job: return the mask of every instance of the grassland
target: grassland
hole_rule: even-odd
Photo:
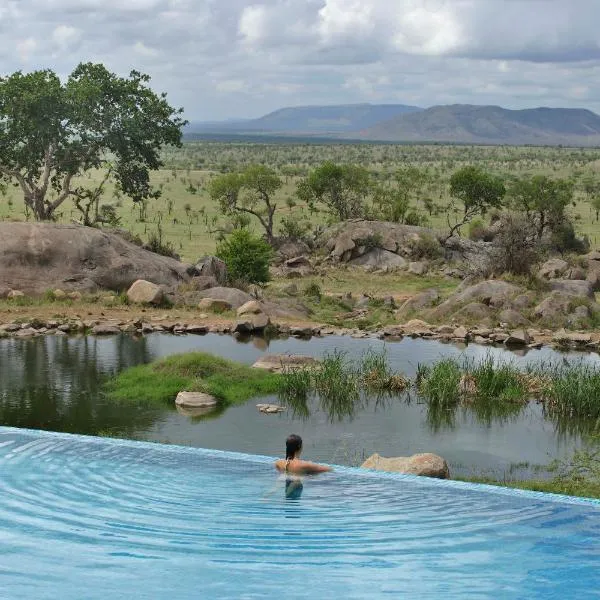
[[[428,181],[413,198],[413,204],[426,215],[432,227],[445,227],[447,217],[443,211],[426,211],[427,200],[441,206],[448,201],[448,180],[455,170],[467,164],[476,164],[507,178],[521,174],[545,174],[574,180],[577,186],[576,201],[570,210],[580,233],[588,235],[593,247],[600,247],[600,225],[583,185],[586,180],[600,181],[600,150],[591,149],[422,145],[361,144],[246,143],[188,142],[180,149],[169,150],[164,152],[165,168],[153,174],[153,184],[162,191],[162,197],[144,207],[121,197],[111,184],[107,184],[102,203],[114,205],[124,228],[146,240],[160,228],[163,240],[171,243],[184,260],[191,261],[215,249],[215,236],[207,232],[218,228],[213,221],[219,212],[207,193],[208,182],[219,173],[239,170],[252,163],[266,164],[281,174],[284,184],[275,197],[279,207],[276,222],[290,215],[316,224],[326,222],[328,216],[324,213],[310,214],[307,207],[295,201],[294,194],[298,180],[326,160],[363,165],[373,172],[377,179],[384,181],[402,167],[416,167],[428,173]],[[9,187],[4,197],[0,199],[0,219],[25,220],[22,196],[18,187]],[[66,222],[79,218],[79,214],[72,204],[64,203],[59,214],[59,220]],[[93,172],[86,177],[99,181],[103,173]]]

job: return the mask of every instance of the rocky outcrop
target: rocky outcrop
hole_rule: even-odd
[[[435,454],[429,453],[416,454],[409,457],[399,457],[385,458],[376,453],[366,460],[361,466],[362,468],[371,469],[388,472],[393,472],[423,476],[441,479],[448,479],[450,475],[447,462],[441,457]]]
[[[404,258],[390,251],[379,248],[373,248],[364,254],[348,262],[353,266],[373,267],[377,269],[387,268],[388,270],[401,269],[405,268],[408,263]]]
[[[132,285],[127,292],[127,297],[129,301],[135,304],[146,304],[158,306],[164,301],[164,290],[159,286],[146,280],[137,280]]]
[[[197,305],[198,309],[202,311],[207,311],[219,313],[234,309],[231,303],[225,300],[212,298],[203,298]]]
[[[236,288],[222,287],[217,287],[199,292],[202,297],[215,300],[222,300],[226,302],[236,309],[240,307],[247,302],[253,300],[251,295]]]
[[[397,316],[404,316],[412,312],[432,307],[440,301],[440,295],[438,290],[433,288],[424,291],[408,299],[401,305],[397,311]]]
[[[194,265],[193,270],[194,275],[202,277],[212,277],[221,285],[227,284],[228,274],[227,267],[224,261],[214,256],[204,256]]]
[[[541,278],[550,279],[557,279],[562,277],[568,271],[569,267],[567,262],[559,258],[552,258],[545,262],[540,268],[537,275]]]
[[[499,323],[508,327],[513,328],[527,326],[531,325],[530,321],[517,311],[512,309],[505,309],[499,313],[498,317]]]
[[[595,297],[592,284],[588,281],[574,280],[563,280],[557,279],[550,282],[551,290],[576,297],[594,299]]]
[[[261,332],[270,325],[270,318],[265,314],[261,312],[257,313],[247,313],[238,319],[235,325],[234,330],[235,332],[244,334],[245,333]]]
[[[265,354],[258,359],[252,366],[254,368],[263,369],[271,372],[278,373],[288,370],[302,369],[315,366],[319,363],[315,358],[301,355],[285,354]]]
[[[94,291],[99,288],[120,291],[127,290],[138,278],[171,288],[189,280],[188,266],[176,260],[153,253],[125,240],[119,235],[98,229],[76,225],[43,223],[0,222],[0,280],[5,286],[32,294],[37,294],[59,287],[64,290]]]
[[[209,394],[198,392],[181,391],[177,396],[175,402],[176,406],[179,406],[189,408],[215,408],[218,404],[218,400]]]

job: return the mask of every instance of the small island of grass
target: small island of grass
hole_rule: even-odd
[[[278,393],[281,375],[250,367],[246,365],[202,352],[192,352],[170,356],[149,364],[129,368],[118,375],[107,384],[107,391],[110,398],[122,401],[156,403],[173,403],[178,393],[183,390],[203,392],[211,395],[224,405],[240,404],[252,398],[265,396]]]

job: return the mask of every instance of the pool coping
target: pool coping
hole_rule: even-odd
[[[425,487],[441,487],[492,493],[500,495],[541,500],[550,502],[600,508],[600,499],[573,496],[513,488],[496,485],[460,481],[448,479],[447,480],[407,474],[380,471],[358,467],[350,467],[341,465],[331,464],[336,473],[344,473],[355,476],[404,481],[409,481]],[[277,458],[270,456],[244,453],[165,443],[96,436],[22,428],[4,426],[0,425],[0,436],[4,433],[17,433],[25,436],[39,438],[46,437],[66,440],[73,439],[83,440],[87,442],[122,447],[145,448],[181,454],[201,454],[205,456],[213,456],[263,464],[272,464]]]

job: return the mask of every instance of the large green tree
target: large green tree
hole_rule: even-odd
[[[510,195],[515,208],[525,213],[531,222],[535,224],[538,238],[542,237],[547,230],[553,231],[561,228],[566,218],[565,211],[568,205],[573,201],[574,187],[572,182],[562,179],[553,179],[545,175],[523,176],[514,181],[510,189]]]
[[[133,70],[128,77],[119,77],[100,64],[85,63],[77,66],[64,84],[52,70],[42,70],[29,73],[18,72],[0,79],[0,177],[21,187],[27,206],[38,220],[52,220],[59,206],[69,198],[81,209],[87,222],[91,220],[89,207],[94,205],[97,218],[99,200],[107,180],[111,177],[120,191],[135,201],[143,201],[159,195],[150,184],[149,172],[161,167],[160,150],[164,144],[181,145],[182,110],[173,108],[168,104],[165,93],[158,95],[150,89],[148,76]],[[98,168],[102,174],[98,177],[84,179],[79,176]]]
[[[311,209],[315,209],[318,202],[324,204],[331,213],[341,220],[345,220],[364,216],[366,199],[372,188],[369,172],[364,167],[353,165],[340,165],[327,161],[313,171],[298,185],[297,194],[300,200],[307,203]]]
[[[274,195],[282,185],[282,179],[271,169],[263,165],[251,165],[240,173],[232,173],[221,175],[212,180],[209,186],[209,194],[212,199],[219,203],[220,210],[224,215],[233,216],[245,214],[254,216],[264,229],[267,241],[271,243],[274,238],[274,220],[277,204],[274,200]]]
[[[501,207],[506,191],[504,184],[500,178],[490,174],[475,166],[466,166],[455,172],[450,179],[450,194],[452,201],[448,208],[447,217],[449,229],[449,238],[464,225],[476,216],[485,215],[488,210]],[[455,222],[451,224],[451,214],[459,213]],[[457,200],[461,206],[457,209],[455,204]]]

